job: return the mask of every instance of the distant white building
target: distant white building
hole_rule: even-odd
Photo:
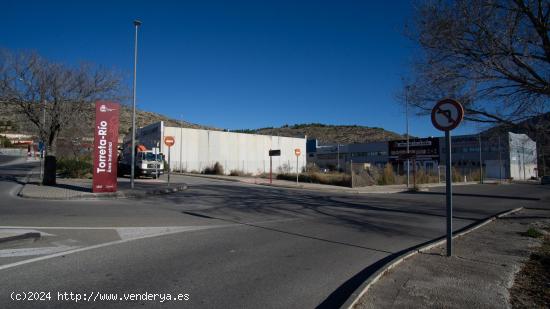
[[[193,171],[200,172],[218,162],[223,166],[225,174],[229,174],[232,169],[253,174],[268,173],[270,166],[269,150],[281,150],[281,155],[273,157],[273,173],[282,170],[295,172],[297,160],[295,153],[296,148],[301,149],[301,154],[298,158],[298,168],[300,172],[306,164],[306,138],[297,138],[261,135],[198,129],[163,126],[164,122],[160,121],[138,129],[136,133],[137,144],[141,144],[150,149],[158,144],[162,153],[167,157],[169,148],[163,142],[165,136],[173,136],[176,144],[170,148],[170,164],[171,170],[192,172]],[[128,136],[124,143],[129,142]]]

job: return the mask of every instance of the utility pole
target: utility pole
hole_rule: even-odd
[[[339,150],[340,144],[337,144],[337,171],[340,172],[340,154]]]
[[[523,180],[526,180],[525,162],[525,146],[526,140],[522,140],[522,159],[523,175],[524,176]]]
[[[405,97],[406,109],[405,108],[406,116],[406,140],[407,166],[407,188],[409,188],[410,184],[410,160],[408,156],[409,154],[409,129],[408,110],[408,102],[409,86],[407,86],[406,89]]]
[[[499,133],[498,140],[498,144],[499,162],[499,181],[502,182],[502,164],[501,147],[501,137]]]
[[[183,114],[181,115],[180,130],[180,159],[179,157],[180,173],[184,172],[183,171],[183,167],[182,164],[183,160],[182,160],[183,142]],[[226,166],[223,168],[227,168],[227,166]]]
[[[136,135],[136,80],[137,66],[138,44],[138,28],[142,23],[138,20],[134,20],[135,32],[134,57],[134,65],[133,88],[133,100],[132,123],[132,138],[131,161],[131,188],[134,189],[135,165],[135,149],[136,143],[135,139]]]
[[[481,132],[478,136],[479,142],[479,154],[480,178],[480,184],[483,184],[483,170],[482,155],[482,151],[481,136]]]

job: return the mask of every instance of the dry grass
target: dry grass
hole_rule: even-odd
[[[520,272],[516,275],[513,286],[510,291],[510,299],[513,308],[547,308],[550,303],[550,236],[546,235],[541,247],[530,255],[530,259],[525,263]]]
[[[299,182],[314,183],[330,185],[342,186],[351,187],[351,176],[347,174],[341,173],[327,173],[309,172],[299,174]],[[278,174],[276,179],[285,180],[296,181],[296,173],[285,173],[283,174]]]

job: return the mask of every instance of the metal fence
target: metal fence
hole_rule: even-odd
[[[223,169],[224,174],[230,174],[232,171],[236,173],[258,175],[270,172],[270,159],[265,160],[222,160],[216,161],[212,160],[208,160],[193,161],[187,160],[171,162],[171,170],[177,172],[202,173],[208,168],[213,168],[216,163],[219,163]],[[274,173],[295,173],[297,169],[297,164],[296,160],[284,160],[284,162],[280,160],[276,162],[274,160],[272,168]],[[302,172],[304,166],[301,159],[298,164],[298,171]]]
[[[0,148],[0,155],[17,156],[27,156],[27,149],[17,148]]]
[[[406,169],[397,171],[393,166],[387,165],[383,167],[371,165],[367,163],[357,163],[349,162],[343,170],[343,171],[351,176],[351,187],[361,187],[373,185],[382,185],[407,184],[407,174]],[[445,166],[441,165],[433,168],[411,168],[409,174],[409,185],[413,186],[417,184],[436,183],[444,183],[446,175]],[[485,168],[481,172],[479,167],[453,167],[453,182],[459,182],[480,181],[480,174],[485,175]]]

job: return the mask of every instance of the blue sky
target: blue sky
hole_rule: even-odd
[[[126,85],[131,86],[133,67],[133,19],[138,18],[143,22],[139,36],[137,104],[139,108],[196,123],[231,129],[264,127],[300,123],[355,124],[385,128],[400,133],[406,132],[403,107],[397,104],[395,97],[401,86],[417,47],[403,35],[404,24],[414,15],[411,1],[124,1],[3,1],[0,16],[0,46],[14,50],[34,50],[50,59],[71,64],[86,61],[117,69],[124,74]],[[432,127],[428,117],[413,116],[410,120],[410,134],[419,136],[442,135]],[[467,124],[458,129],[456,133],[474,132],[477,128]]]

